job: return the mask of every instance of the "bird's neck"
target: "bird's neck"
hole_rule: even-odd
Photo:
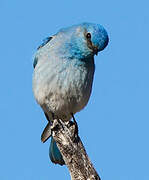
[[[90,53],[84,52],[83,52],[77,47],[71,46],[71,44],[66,45],[68,46],[64,46],[58,49],[59,50],[55,53],[58,54],[65,59],[71,59],[69,60],[73,59],[77,59],[81,61],[86,61],[90,60],[94,58],[94,55]]]

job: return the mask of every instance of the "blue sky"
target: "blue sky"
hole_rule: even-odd
[[[0,113],[1,111],[0,132],[0,180],[27,180],[32,179],[41,180],[58,179],[65,180],[70,178],[67,168],[52,164],[48,158],[49,141],[44,144],[41,143],[40,138],[42,131],[46,124],[46,120],[41,109],[37,104],[34,99],[32,91],[32,58],[42,39],[56,33],[60,28],[83,22],[92,22],[101,24],[107,29],[110,39],[109,46],[95,58],[96,69],[92,94],[88,106],[82,111],[76,115],[79,127],[80,136],[86,148],[88,154],[96,169],[103,180],[149,180],[149,57],[148,53],[149,31],[149,16],[148,9],[149,3],[144,0],[121,1],[117,0],[107,1],[91,0],[93,1],[65,0],[61,1],[55,0],[33,1],[5,0],[1,0],[0,5],[0,48],[1,50],[0,55],[1,69],[0,73],[1,91]]]

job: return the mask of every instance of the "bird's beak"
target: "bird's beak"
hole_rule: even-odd
[[[88,41],[88,44],[87,44],[90,49],[92,49],[93,53],[97,55],[99,50],[98,51],[98,47],[94,45],[91,41]]]
[[[98,55],[98,50],[97,46],[93,46],[93,50],[94,54]]]

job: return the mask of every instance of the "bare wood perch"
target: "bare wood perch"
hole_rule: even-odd
[[[71,180],[101,180],[99,176],[93,166],[87,154],[79,136],[78,135],[78,127],[76,123],[71,121],[69,122],[64,122],[60,120],[55,119],[51,128],[52,132],[52,135],[57,144],[58,147],[68,168],[70,172],[71,178]]]

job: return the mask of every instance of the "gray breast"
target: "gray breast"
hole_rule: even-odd
[[[54,63],[45,65],[41,67],[37,67],[35,75],[35,80],[36,88],[34,88],[34,93],[37,100],[37,101],[46,112],[51,112],[55,114],[61,118],[62,117],[67,116],[67,118],[70,118],[70,113],[74,113],[74,114],[84,108],[87,103],[89,99],[92,87],[92,84],[94,72],[94,62],[93,60],[88,63],[84,62],[78,63],[77,64],[75,60],[72,60],[68,62],[60,62],[54,65]],[[40,75],[40,80],[38,79],[39,77]],[[37,72],[38,70],[38,74],[37,76]],[[49,73],[44,73],[47,72]]]

